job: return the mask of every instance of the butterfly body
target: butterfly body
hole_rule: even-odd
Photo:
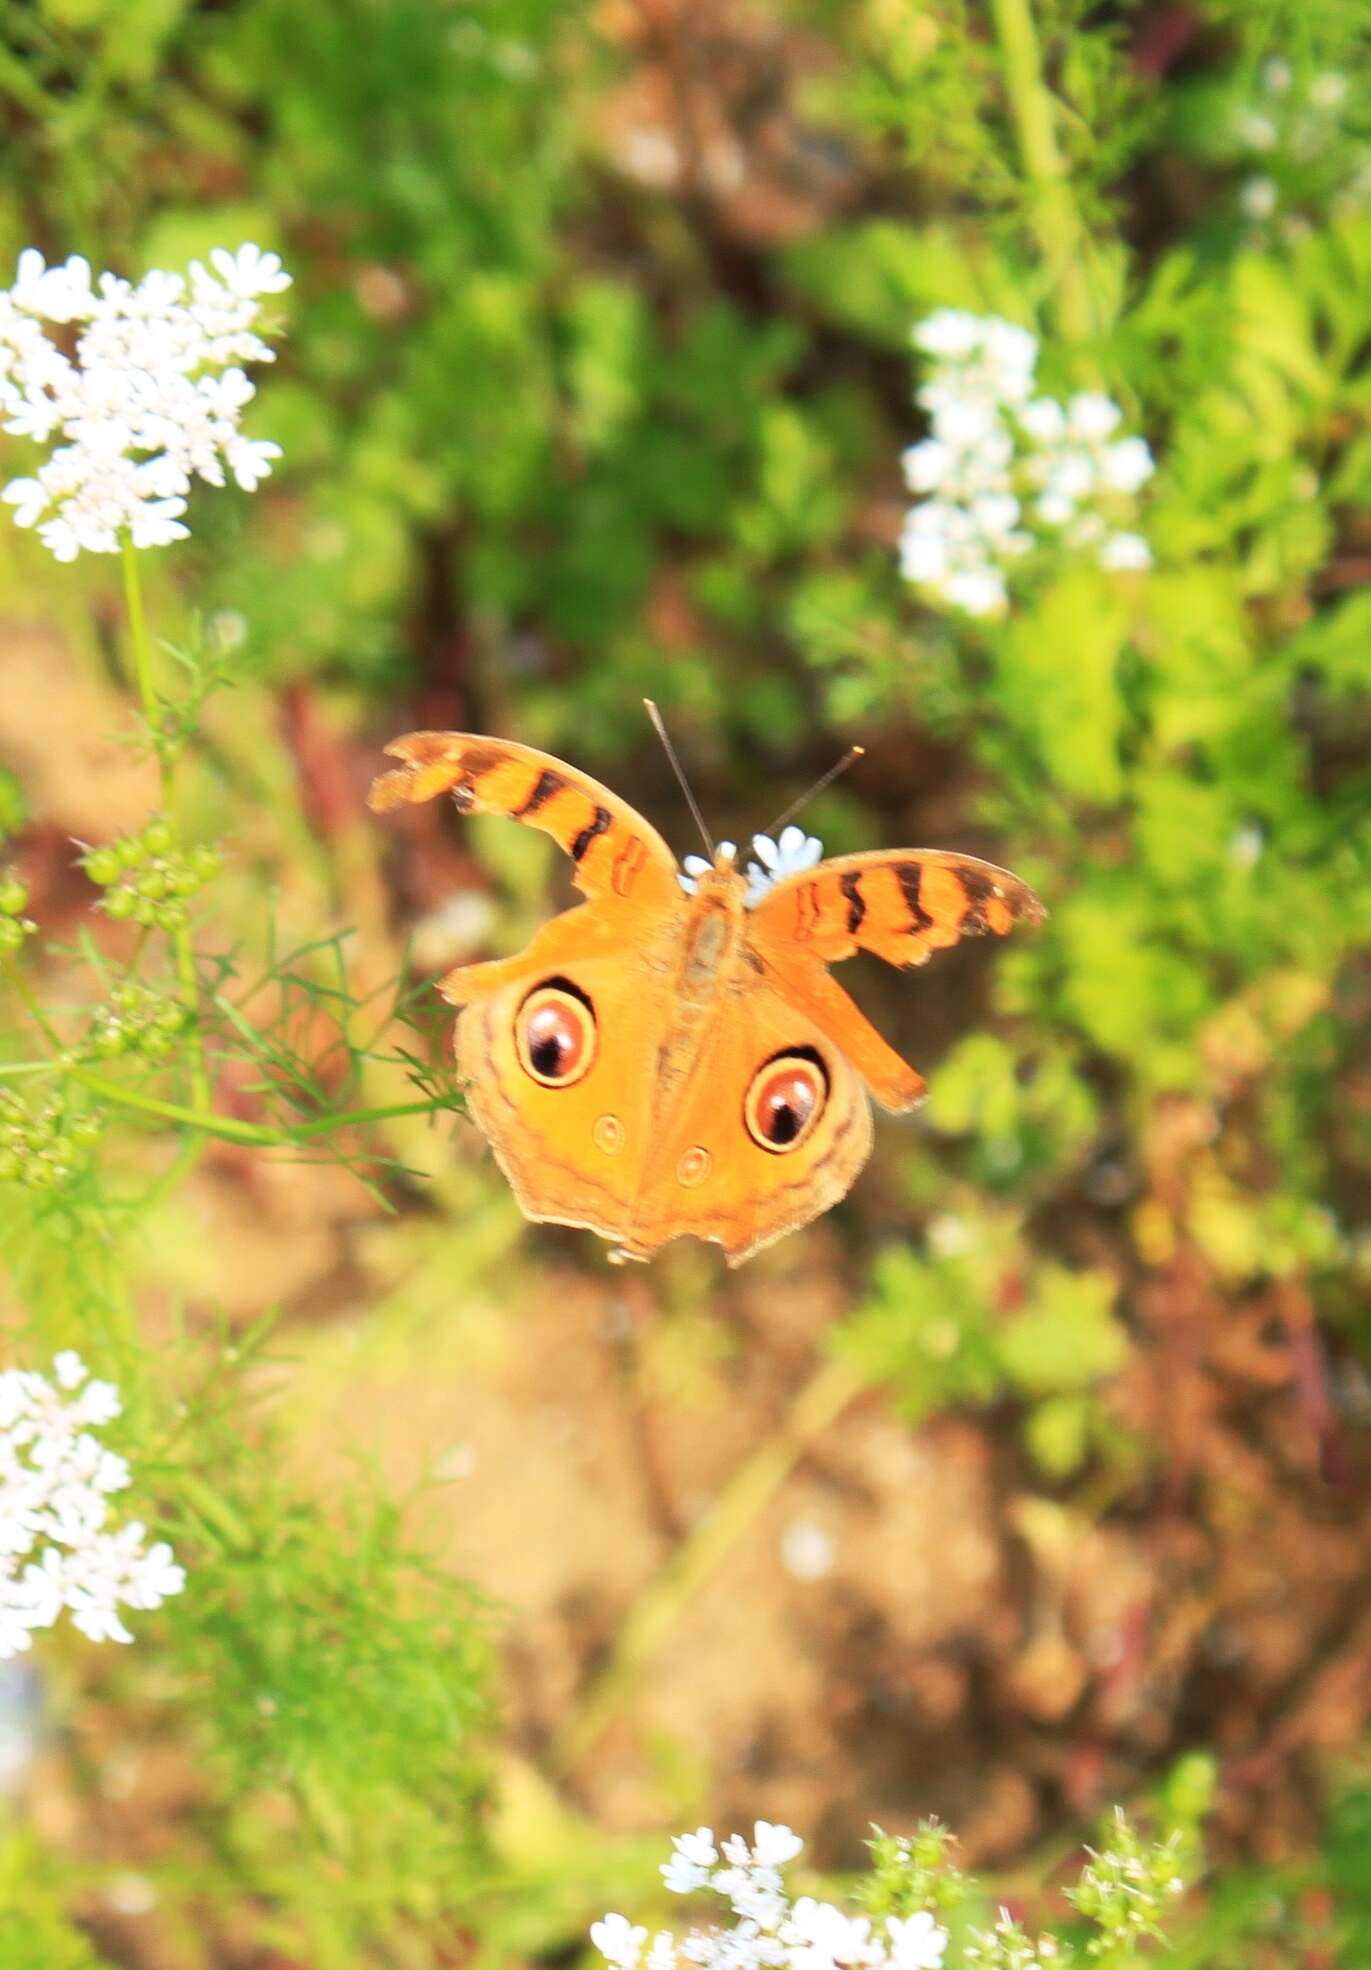
[[[912,851],[841,858],[783,878],[757,896],[728,850],[684,879],[663,840],[629,805],[562,762],[514,743],[465,734],[417,733],[387,748],[404,763],[374,783],[370,803],[380,811],[450,791],[463,811],[502,812],[552,834],[571,855],[586,902],[545,923],[518,957],[458,968],[439,987],[460,1008],[455,1051],[471,1108],[529,1218],[583,1226],[614,1242],[618,1256],[644,1260],[670,1239],[687,1234],[721,1243],[732,1265],[826,1209],[847,1192],[872,1148],[869,1092],[890,1110],[914,1106],[925,1084],[872,1028],[826,967],[861,947],[907,966],[975,931],[1001,932],[1042,908],[1019,879],[971,858]]]

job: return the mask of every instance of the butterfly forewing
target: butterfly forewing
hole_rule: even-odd
[[[552,756],[509,741],[470,734],[418,732],[396,740],[385,749],[403,764],[373,781],[368,802],[377,813],[451,793],[461,812],[505,815],[549,834],[576,864],[576,885],[590,898],[615,897],[643,902],[677,900],[676,862],[665,842],[632,806],[599,783]]]
[[[858,854],[825,861],[812,870],[784,880],[762,898],[753,913],[757,940],[772,940],[831,965],[864,949],[900,968],[922,964],[937,950],[949,948],[968,935],[1007,933],[1017,921],[1040,921],[1046,911],[1029,886],[1006,870],[971,857],[937,851],[899,850]]]

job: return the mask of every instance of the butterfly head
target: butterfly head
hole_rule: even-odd
[[[697,855],[685,856],[683,863],[683,872],[678,878],[686,894],[726,899],[742,899],[747,885],[737,866],[738,851],[736,843],[724,841],[714,846],[712,859]]]
[[[731,842],[722,842],[715,848],[713,862],[701,856],[686,856],[680,881],[687,893],[694,894],[705,886],[701,878],[710,877],[715,893],[733,894],[741,887],[745,907],[753,908],[778,882],[814,867],[822,856],[822,843],[799,827],[789,825],[774,839],[763,834],[752,837],[752,849],[756,859],[749,860],[741,872],[738,868],[738,848]]]

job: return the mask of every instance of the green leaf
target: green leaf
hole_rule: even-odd
[[[1127,1352],[1127,1337],[1111,1312],[1118,1288],[1112,1274],[1099,1269],[1075,1272],[1051,1263],[1042,1266],[1035,1278],[1030,1305],[1000,1330],[998,1340],[1001,1361],[1010,1378],[1025,1392],[1041,1394],[1084,1389],[1121,1366]]]
[[[1116,590],[1094,570],[1076,570],[1054,581],[1033,609],[1013,619],[1000,675],[1004,702],[1014,719],[1033,734],[1038,753],[1051,776],[1064,791],[1100,805],[1119,799],[1124,785],[1119,750],[1125,712],[1117,670],[1129,623],[1126,607]]]
[[[1079,1467],[1085,1457],[1091,1406],[1083,1395],[1069,1394],[1049,1398],[1032,1408],[1025,1422],[1025,1437],[1032,1455],[1047,1476],[1055,1480],[1068,1476]]]

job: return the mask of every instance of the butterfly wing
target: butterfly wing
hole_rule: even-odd
[[[421,803],[450,792],[461,812],[506,815],[549,834],[576,864],[575,885],[593,901],[632,898],[635,903],[679,902],[676,861],[663,839],[631,806],[596,781],[552,756],[513,742],[474,734],[417,732],[395,740],[384,749],[403,763],[374,780],[368,798],[373,811],[386,812],[408,803]]]
[[[781,881],[760,900],[752,914],[755,937],[798,948],[830,965],[865,950],[901,968],[923,964],[937,950],[951,947],[968,935],[1008,933],[1016,921],[1040,922],[1046,910],[1029,886],[1006,870],[972,857],[934,851],[905,850],[857,854],[825,861],[812,870]]]
[[[857,1072],[824,1030],[761,976],[749,971],[699,1036],[697,1060],[679,1087],[658,1100],[652,1115],[654,1135],[622,1245],[632,1256],[645,1257],[670,1239],[686,1234],[719,1243],[734,1267],[768,1244],[822,1214],[845,1195],[869,1157],[873,1136],[870,1104]],[[756,1082],[779,1059],[796,1056],[814,1063],[823,1075],[823,1104],[812,1127],[791,1149],[763,1147],[747,1124],[748,1097]]]
[[[657,971],[643,971],[621,951],[611,953],[567,949],[538,967],[502,974],[495,965],[470,968],[456,1035],[457,1064],[471,1112],[486,1135],[526,1217],[585,1228],[624,1246],[633,1240],[633,1210],[654,1136],[652,1061],[655,1031],[668,1019],[667,985]],[[570,1086],[546,1086],[529,1075],[516,1038],[521,1009],[541,984],[553,980],[579,995],[594,1022],[598,1042],[588,1071]]]
[[[845,1194],[869,1155],[873,1133],[868,1100],[857,1074],[823,1032],[759,978],[720,1008],[680,1052],[679,1068],[664,1066],[662,1042],[675,1013],[675,991],[664,948],[628,964],[621,955],[566,956],[554,975],[592,1011],[601,1044],[585,1076],[566,1088],[541,1086],[527,1073],[516,1039],[521,1010],[542,981],[527,973],[470,994],[458,1022],[457,1059],[470,1105],[527,1217],[591,1229],[633,1259],[646,1259],[669,1241],[686,1234],[721,1243],[731,1266],[824,1211]],[[748,1131],[744,1108],[753,1078],[773,1059],[798,1052],[819,1062],[825,1083],[824,1106],[808,1135],[788,1154],[763,1149]]]
[[[796,1010],[815,1020],[851,1062],[881,1105],[898,1112],[916,1105],[926,1089],[922,1077],[889,1047],[826,968],[864,949],[902,969],[925,963],[936,950],[950,948],[967,935],[1006,934],[1017,921],[1040,922],[1046,911],[1032,890],[1012,873],[975,858],[935,851],[901,850],[838,857],[777,883],[750,912],[749,943],[764,971]]]

